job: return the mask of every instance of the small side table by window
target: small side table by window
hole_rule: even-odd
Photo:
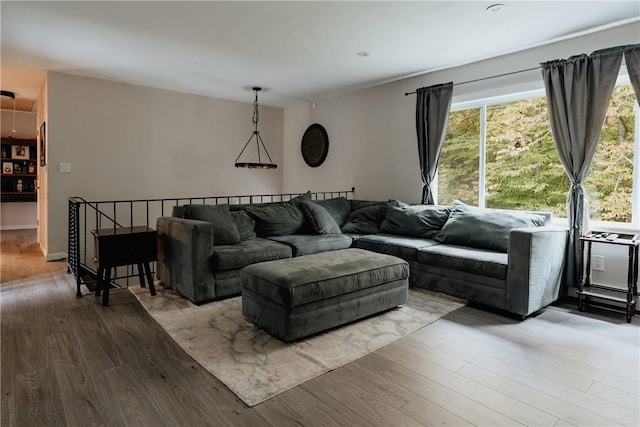
[[[157,234],[155,230],[146,226],[136,226],[134,227],[113,228],[93,230],[95,249],[95,256],[94,260],[98,266],[98,272],[96,296],[99,297],[102,290],[102,306],[108,306],[111,277],[111,269],[118,266],[137,265],[140,283],[141,287],[145,287],[145,274],[148,283],[151,295],[156,295],[149,263],[157,260]]]
[[[607,304],[606,301],[624,304],[624,309],[626,313],[626,320],[629,324],[636,311],[637,291],[639,251],[640,243],[640,234],[618,234],[617,238],[608,240],[606,237],[612,234],[594,231],[590,231],[580,238],[583,255],[585,247],[587,248],[586,267],[584,277],[578,284],[578,308],[581,312],[590,303],[614,309],[623,309],[623,307]],[[591,282],[591,255],[593,243],[628,246],[627,290],[610,286]],[[616,296],[615,293],[626,293],[626,297]]]

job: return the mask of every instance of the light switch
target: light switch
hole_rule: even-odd
[[[62,173],[70,173],[71,171],[71,163],[69,162],[59,162],[59,172]]]

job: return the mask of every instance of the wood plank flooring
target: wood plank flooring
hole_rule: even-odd
[[[312,380],[252,408],[246,407],[235,395],[182,351],[126,290],[113,291],[107,308],[91,295],[76,300],[73,276],[66,274],[66,262],[45,262],[35,243],[35,231],[2,232],[0,282],[1,351],[0,368],[1,387],[0,426],[324,426],[423,426],[427,425],[482,426],[640,426],[640,316],[627,325],[622,314],[600,311],[578,312],[572,300],[548,308],[523,322],[472,307],[465,307],[404,338],[357,361]]]

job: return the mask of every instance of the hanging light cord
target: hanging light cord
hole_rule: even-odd
[[[12,133],[17,133],[16,126],[16,99],[14,95],[13,102],[13,122]]]
[[[256,134],[258,131],[259,114],[258,105],[258,92],[256,89],[255,94],[255,99],[253,104],[254,106],[254,111],[252,119],[253,125],[254,123],[254,127]]]

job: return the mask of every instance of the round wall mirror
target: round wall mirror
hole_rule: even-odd
[[[302,156],[307,165],[311,167],[318,167],[324,162],[327,156],[329,147],[329,142],[328,135],[325,129],[322,125],[316,123],[309,126],[306,130],[302,138],[301,145],[301,150]]]

